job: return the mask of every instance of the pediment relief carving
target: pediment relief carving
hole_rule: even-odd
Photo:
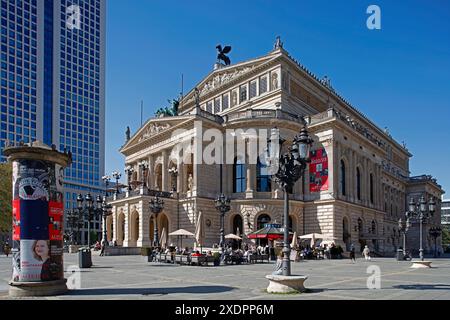
[[[215,76],[210,80],[205,83],[201,88],[200,90],[200,94],[203,95],[223,85],[244,74],[249,72],[255,68],[255,65],[251,66],[236,69],[232,72],[226,72]]]
[[[144,131],[142,135],[139,138],[138,142],[140,142],[149,138],[155,135],[167,130],[171,128],[171,125],[167,123],[165,124],[161,124],[151,123]]]

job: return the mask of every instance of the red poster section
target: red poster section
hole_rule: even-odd
[[[49,235],[50,240],[63,240],[63,203],[61,202],[49,202],[49,218],[50,222],[49,227]]]
[[[13,221],[13,241],[19,241],[20,239],[20,199],[16,200],[13,200],[13,215],[12,213]]]
[[[328,178],[329,174],[328,165],[328,157],[325,149],[323,147],[322,149],[311,151],[311,162],[309,166],[310,178],[310,192],[314,193],[322,191],[327,191],[329,188],[329,183]]]

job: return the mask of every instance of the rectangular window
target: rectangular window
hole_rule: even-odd
[[[257,83],[255,79],[254,81],[250,82],[249,97],[251,99],[257,96]]]
[[[231,107],[233,107],[237,105],[238,90],[236,89],[231,92]]]
[[[214,101],[214,114],[216,114],[220,113],[221,109],[220,111],[220,98],[216,98]]]
[[[212,101],[208,101],[210,102],[207,102],[206,109],[207,112],[212,113],[212,108],[213,104],[212,106]]]
[[[259,95],[263,94],[263,93],[267,92],[267,76],[262,76],[261,78],[260,76],[259,85]]]
[[[222,111],[228,109],[229,105],[229,95],[227,94],[225,95],[223,95],[222,104]]]
[[[241,103],[247,100],[247,87],[246,85],[242,85],[240,88],[240,100],[239,102]]]

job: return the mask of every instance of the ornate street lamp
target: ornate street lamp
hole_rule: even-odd
[[[283,249],[282,276],[291,276],[290,259],[289,226],[289,194],[293,192],[293,188],[296,182],[303,176],[308,163],[310,162],[310,149],[313,142],[308,133],[306,127],[303,127],[299,135],[295,137],[292,145],[288,153],[279,156],[278,170],[275,175],[275,180],[284,191],[284,240]],[[281,143],[284,141],[279,138],[279,142]],[[281,150],[281,144],[279,149]]]
[[[402,220],[402,218],[399,219],[398,226],[399,232],[403,234],[403,256],[406,256],[406,235],[409,230],[410,226],[411,228],[411,223],[407,213],[406,212],[405,219],[406,220]],[[400,260],[400,257],[398,253],[397,258],[397,260]]]
[[[96,211],[97,215],[101,216],[101,217],[103,221],[103,233],[102,242],[105,247],[108,246],[107,235],[107,217],[111,215],[112,215],[112,210],[111,212],[112,207],[111,205],[107,203],[107,197],[101,197],[99,194],[97,197],[97,204],[101,203],[100,208],[99,207]]]
[[[119,181],[121,177],[121,173],[117,171],[113,171],[112,174],[113,177],[116,181],[116,194],[119,194],[120,193],[119,186]]]
[[[433,238],[434,238],[435,249],[434,252],[434,258],[437,258],[437,238],[441,236],[442,232],[442,229],[439,227],[433,227],[429,229],[429,235]]]
[[[416,205],[414,198],[411,198],[408,207],[408,216],[416,220],[419,220],[420,226],[420,245],[419,254],[421,261],[424,261],[423,246],[423,223],[431,217],[432,217],[436,209],[436,203],[433,196],[431,197],[428,203],[425,199],[424,195],[422,195],[418,203]]]
[[[105,184],[106,192],[106,196],[108,196],[108,187],[111,180],[111,177],[108,175],[106,175],[102,177],[102,179]]]
[[[158,233],[157,218],[158,214],[163,210],[164,206],[164,201],[157,196],[149,201],[150,209],[154,215],[154,241],[153,245],[156,247],[159,247]]]
[[[128,190],[130,191],[132,190],[131,183],[132,176],[134,172],[134,168],[130,165],[129,165],[127,166],[126,166],[124,170],[127,175],[128,183]]]
[[[177,183],[178,169],[174,166],[170,168],[169,167],[168,171],[171,176],[172,184],[172,192],[176,192],[177,190]]]
[[[139,164],[141,178],[141,182],[144,187],[146,187],[146,182],[145,179],[147,169],[148,171],[149,165],[149,164],[147,160],[142,160]]]
[[[230,199],[226,197],[222,192],[217,198],[215,201],[215,208],[219,211],[220,217],[220,245],[219,243],[221,250],[221,259],[223,262],[224,254],[225,237],[224,232],[224,217],[227,212],[231,209],[230,203]]]
[[[94,218],[102,213],[102,204],[103,200],[101,196],[98,196],[95,203],[90,193],[87,193],[84,198],[82,194],[78,194],[77,201],[77,207],[79,215],[85,219],[88,223],[88,247],[90,247],[90,228],[91,222]]]
[[[74,245],[75,240],[76,236],[81,228],[83,223],[83,219],[75,210],[71,210],[66,212],[67,220],[67,225],[69,240],[71,245]]]

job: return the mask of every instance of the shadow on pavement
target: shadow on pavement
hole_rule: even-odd
[[[450,285],[448,284],[429,284],[431,285],[425,284],[427,285],[422,284],[419,284],[415,285],[399,285],[393,286],[394,289],[413,290],[443,290],[450,291]]]
[[[178,293],[202,294],[221,293],[230,291],[236,289],[232,287],[220,286],[192,286],[190,287],[181,287],[159,288],[122,288],[88,289],[72,290],[66,295],[73,296],[96,295],[164,295]]]

